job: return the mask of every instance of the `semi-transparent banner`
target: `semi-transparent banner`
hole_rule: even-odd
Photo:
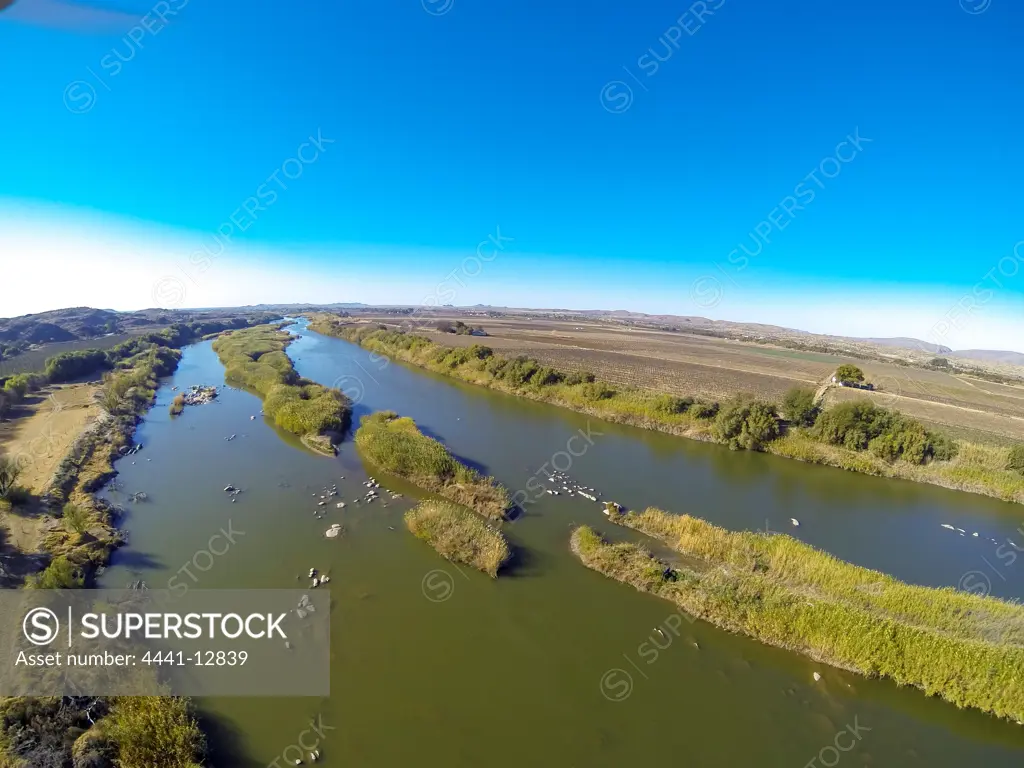
[[[0,590],[0,696],[112,695],[271,696],[328,696],[330,692],[330,596],[328,590],[190,590],[182,595],[168,590],[18,590]]]

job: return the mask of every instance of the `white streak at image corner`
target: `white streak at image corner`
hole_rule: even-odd
[[[14,21],[39,26],[83,32],[97,33],[125,31],[139,21],[140,15],[99,8],[93,6],[58,0],[15,0],[14,4],[0,14],[0,21]]]

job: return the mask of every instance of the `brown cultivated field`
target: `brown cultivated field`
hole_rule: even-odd
[[[826,396],[831,401],[867,396],[879,405],[895,408],[960,437],[1003,444],[1013,440],[1024,440],[1024,388],[930,370],[698,335],[616,325],[605,322],[519,317],[470,317],[453,315],[450,319],[485,327],[489,337],[465,336],[436,332],[437,316],[423,321],[418,331],[447,346],[487,345],[504,355],[526,355],[548,365],[568,370],[587,370],[614,384],[721,400],[743,393],[779,401],[791,386],[818,387],[827,382],[839,364],[850,361],[863,369],[867,378],[880,390],[874,393],[831,387]],[[399,325],[394,317],[380,317],[378,321],[393,327]]]

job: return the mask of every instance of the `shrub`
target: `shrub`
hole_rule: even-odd
[[[205,739],[192,715],[189,700],[177,697],[118,697],[113,700],[110,714],[105,720],[111,740],[116,743],[118,752],[118,765],[124,768],[140,768],[154,766],[165,768],[193,768],[202,760],[206,749]]]
[[[780,421],[775,406],[766,402],[755,400],[737,400],[724,409],[717,415],[713,430],[716,437],[728,443],[731,449],[762,450],[765,444],[778,437],[780,433]]]
[[[707,403],[697,402],[690,408],[690,412],[693,417],[699,419],[711,419],[716,417],[719,411],[720,407],[717,402]]]
[[[76,533],[81,534],[85,533],[88,527],[89,521],[89,517],[87,511],[81,506],[71,503],[67,503],[63,508],[62,513],[62,517],[67,527]]]
[[[60,555],[53,559],[46,569],[39,574],[27,580],[26,585],[32,588],[45,589],[75,589],[84,587],[85,578],[83,570],[72,562],[65,556]]]
[[[662,414],[673,415],[687,412],[696,403],[692,397],[681,398],[665,394],[659,394],[652,400],[652,407],[655,412]]]
[[[572,371],[567,374],[565,378],[565,383],[569,385],[578,385],[580,384],[594,382],[596,377],[593,373],[586,371]]]
[[[174,397],[170,406],[170,413],[175,416],[179,415],[183,412],[185,405],[185,398],[183,394],[180,393]]]
[[[957,449],[955,442],[945,436],[927,431],[920,422],[896,412],[877,407],[864,399],[840,404],[827,410],[818,417],[814,435],[821,441],[858,451],[867,450],[888,461],[902,459],[915,464],[923,464],[932,459],[947,460],[955,456]]]
[[[1006,465],[1006,469],[1013,471],[1024,476],[1024,444],[1016,444],[1009,451]]]
[[[813,425],[820,410],[815,401],[815,392],[807,388],[795,387],[787,392],[783,400],[783,408],[787,418],[792,424],[800,426],[809,426]]]
[[[18,461],[10,457],[4,456],[0,456],[0,499],[8,500],[15,488],[22,471],[22,466]]]
[[[613,398],[616,393],[614,389],[604,382],[598,381],[592,381],[581,385],[581,393],[586,400],[597,401]]]
[[[44,373],[50,382],[64,382],[94,373],[109,366],[106,352],[99,350],[82,350],[62,353],[46,359]]]

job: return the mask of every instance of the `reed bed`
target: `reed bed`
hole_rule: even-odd
[[[473,510],[489,519],[498,520],[503,518],[511,505],[508,491],[491,477],[484,476],[456,459],[443,444],[421,433],[411,418],[399,416],[391,411],[382,411],[363,417],[355,438],[357,446],[366,458],[384,471],[402,477],[419,486]]]
[[[408,528],[416,537],[430,544],[437,552],[450,561],[462,563],[472,566],[495,578],[502,566],[511,559],[511,550],[505,536],[477,515],[458,505],[440,501],[424,501],[405,514],[405,521]]]
[[[1024,606],[958,591],[909,585],[881,573],[849,564],[788,536],[728,531],[700,519],[650,508],[643,512],[612,516],[613,522],[643,533],[666,544],[700,566],[671,570],[638,544],[609,544],[588,527],[575,530],[571,547],[585,565],[636,588],[671,600],[689,613],[724,628],[746,634],[768,644],[790,649],[837,667],[915,687],[962,707],[971,707],[1019,722],[1024,721]]]
[[[351,420],[351,401],[339,390],[322,386],[299,376],[284,351],[292,337],[275,325],[264,325],[231,332],[214,341],[213,348],[225,368],[225,379],[253,389],[264,400],[264,411],[280,427],[304,438],[304,443],[322,452],[333,453],[333,440],[339,439],[349,427]],[[328,436],[324,441],[318,436]]]

